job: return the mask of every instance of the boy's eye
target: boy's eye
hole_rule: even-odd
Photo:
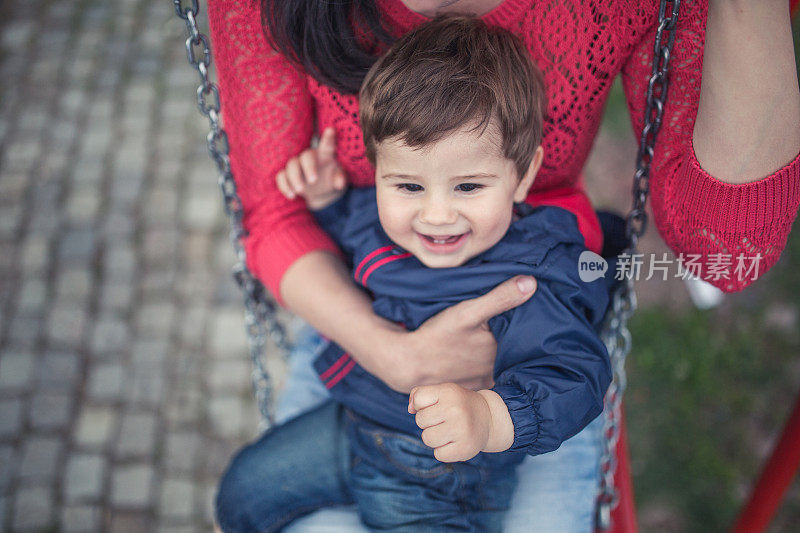
[[[399,190],[410,192],[417,192],[423,190],[422,186],[421,186],[417,184],[409,183],[403,183],[396,185]]]
[[[462,192],[474,192],[484,187],[480,184],[471,183],[465,183],[459,184],[456,188]]]

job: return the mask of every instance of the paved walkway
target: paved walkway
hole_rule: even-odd
[[[7,531],[209,531],[214,484],[234,449],[256,434],[258,417],[249,383],[250,368],[243,329],[241,297],[228,273],[234,260],[228,240],[214,167],[205,150],[205,119],[197,113],[194,94],[199,77],[187,63],[183,46],[185,26],[175,15],[171,2],[163,0],[17,0],[0,6],[0,251],[0,529]]]

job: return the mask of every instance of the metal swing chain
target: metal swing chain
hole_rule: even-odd
[[[597,506],[596,525],[598,530],[608,530],[611,526],[611,512],[619,502],[619,493],[614,483],[614,475],[617,467],[616,448],[620,436],[621,404],[627,382],[624,364],[631,347],[631,336],[627,323],[637,306],[633,282],[636,269],[635,261],[631,260],[636,252],[638,243],[647,226],[647,216],[645,207],[649,191],[649,178],[657,135],[661,125],[668,87],[668,68],[675,37],[680,0],[673,0],[669,9],[670,0],[660,0],[659,22],[656,32],[652,70],[647,89],[644,122],[637,154],[633,188],[633,206],[626,219],[626,234],[630,245],[622,252],[621,265],[624,278],[613,291],[611,311],[607,314],[601,336],[609,352],[612,367],[613,379],[605,396],[604,447],[601,459],[601,483]]]
[[[197,0],[191,0],[191,5],[181,0],[173,0],[177,15],[186,22],[188,36],[185,42],[188,61],[200,73],[201,83],[197,90],[197,101],[200,112],[208,118],[211,130],[207,137],[208,149],[219,170],[218,183],[223,195],[225,209],[230,221],[230,237],[238,261],[233,268],[233,277],[244,293],[245,319],[252,362],[252,382],[262,419],[272,425],[274,419],[270,408],[273,392],[271,380],[266,370],[263,357],[267,334],[285,355],[290,349],[285,330],[276,319],[276,304],[267,298],[264,287],[251,273],[246,265],[246,257],[243,240],[246,234],[243,224],[243,211],[231,170],[227,135],[220,123],[220,98],[218,88],[209,78],[209,68],[212,58],[208,37],[199,31],[196,18],[199,10]]]

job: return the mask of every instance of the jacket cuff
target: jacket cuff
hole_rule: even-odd
[[[314,211],[310,211],[319,225],[323,228],[328,228],[344,220],[347,215],[347,207],[346,194],[342,194],[338,199],[329,205],[321,209]]]
[[[285,272],[295,261],[307,253],[317,250],[328,251],[344,259],[342,252],[328,234],[323,231],[316,223],[311,216],[263,236],[250,235],[245,242],[248,266],[253,274],[260,280],[271,293],[279,305],[286,307],[280,293],[280,283]]]
[[[533,404],[521,388],[512,384],[496,385],[491,389],[501,397],[507,406],[514,428],[514,440],[511,447],[507,451],[527,451],[538,440],[540,425],[540,417]]]

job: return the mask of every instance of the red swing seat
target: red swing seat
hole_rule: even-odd
[[[631,473],[626,424],[623,401],[621,408],[621,414],[620,435],[616,450],[617,466],[614,476],[614,482],[619,494],[619,501],[617,506],[612,510],[611,515],[612,524],[610,529],[603,531],[598,529],[596,533],[634,533],[638,532],[635,511],[635,505]]]

